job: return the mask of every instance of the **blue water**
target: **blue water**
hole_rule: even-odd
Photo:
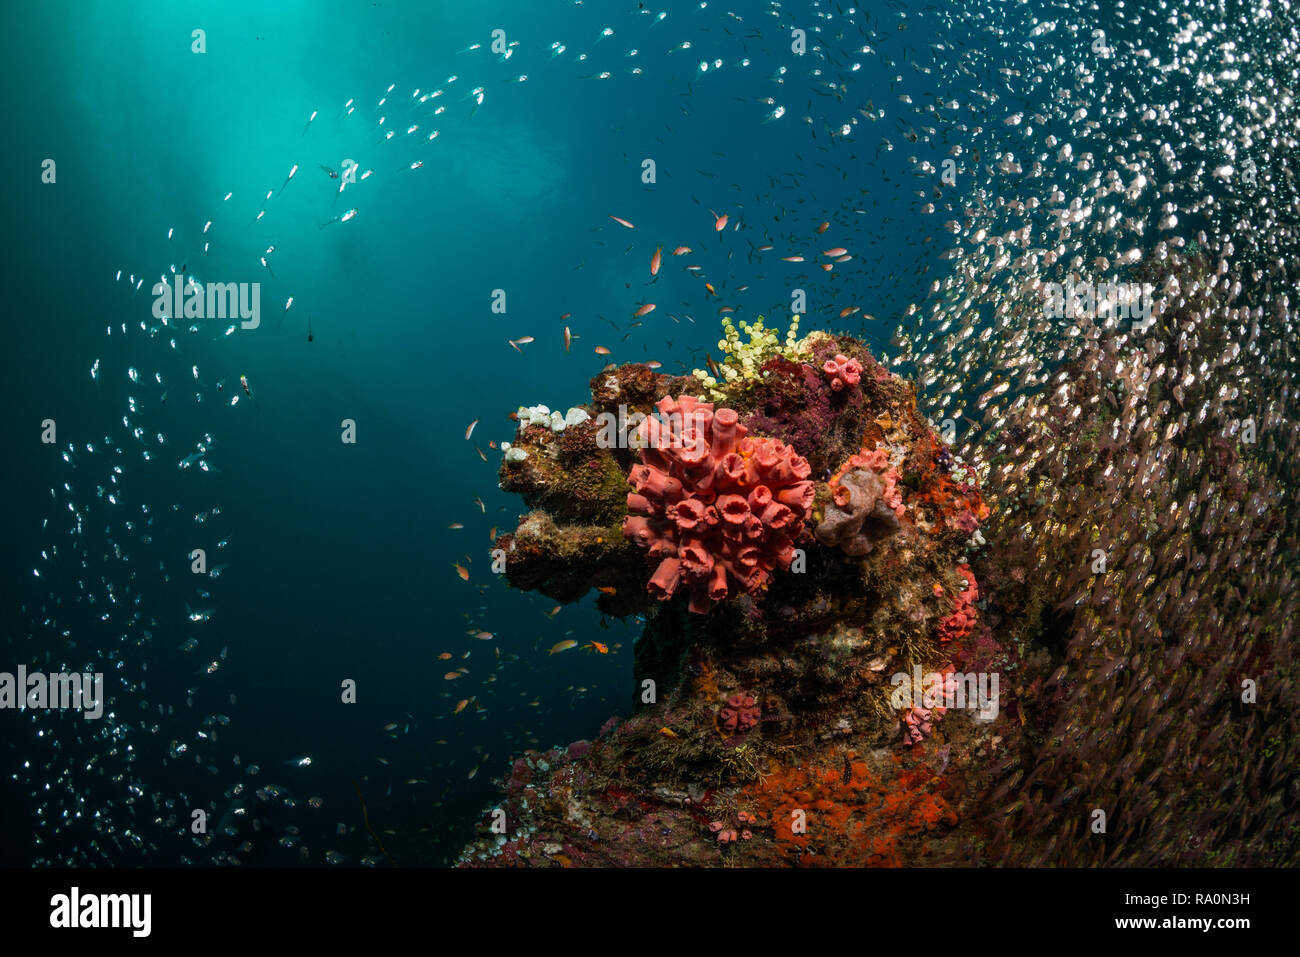
[[[411,3],[52,4],[5,10],[6,244],[4,267],[10,354],[0,394],[10,422],[3,560],[6,667],[45,659],[110,669],[148,686],[115,692],[138,757],[130,763],[66,721],[40,739],[38,718],[5,712],[4,862],[210,863],[221,842],[202,849],[178,827],[135,825],[146,847],[91,838],[83,824],[54,835],[35,819],[79,790],[124,825],[123,786],[75,768],[93,755],[181,807],[229,804],[223,793],[239,781],[283,787],[299,804],[278,814],[299,828],[314,865],[332,848],[354,863],[369,853],[356,788],[399,863],[442,863],[467,839],[498,778],[521,751],[593,736],[611,714],[631,712],[633,622],[603,621],[590,598],[549,617],[553,601],[512,591],[488,572],[489,529],[511,530],[524,505],[497,489],[498,443],[514,434],[508,414],[521,405],[574,406],[607,360],[659,359],[667,372],[698,366],[717,340],[720,304],[786,324],[792,288],[807,291],[805,327],[853,331],[883,349],[900,314],[942,273],[943,234],[916,210],[935,180],[914,176],[909,156],[941,163],[952,129],[914,145],[896,98],[968,97],[971,78],[946,76],[934,40],[955,35],[934,15],[903,33],[888,6],[869,14],[880,30],[858,71],[844,72],[864,38],[820,38],[835,58],[821,78],[791,52],[788,28],[761,6],[663,2],[663,22],[624,3]],[[148,289],[160,273],[183,266],[203,280],[262,282],[262,326],[225,336],[222,321],[157,330]],[[101,620],[105,580],[139,597],[143,621]],[[569,634],[620,646],[609,657],[545,651]],[[344,191],[320,169],[350,158],[374,174]],[[199,546],[229,568],[195,586],[186,555]],[[246,863],[296,864],[299,852],[260,839]],[[209,473],[175,468],[206,432],[214,437]],[[109,437],[124,455],[83,454],[74,470],[58,454]],[[843,244],[856,258],[829,275],[814,267],[821,250]],[[147,545],[121,527],[144,504],[155,518]],[[120,507],[95,496],[114,462],[122,463]],[[122,423],[131,396],[141,411],[129,418],[168,442],[136,441]],[[77,547],[68,536],[68,499],[90,510]],[[487,49],[496,27],[519,44],[504,63]],[[216,743],[194,739],[206,715],[228,715]],[[189,742],[204,758],[163,761],[173,741]],[[58,445],[38,442],[42,419],[57,421]],[[211,622],[190,624],[184,606],[215,609]],[[344,679],[357,681],[358,704],[339,703]],[[651,286],[649,257],[661,245],[665,267]],[[356,420],[357,444],[340,442],[341,420]],[[190,52],[192,29],[206,30],[207,53]],[[890,115],[872,123],[859,113],[871,100]],[[296,162],[296,177],[249,223]],[[46,157],[58,163],[54,185],[39,178]],[[657,164],[657,183],[641,182],[643,159]],[[506,291],[506,315],[490,311],[495,289]],[[646,301],[658,307],[634,328],[632,313]],[[452,716],[454,702],[473,695],[478,706]],[[881,318],[837,317],[848,304]],[[232,407],[243,374],[253,395]],[[853,135],[832,139],[829,129],[851,121]],[[769,96],[787,113],[767,124]],[[271,244],[272,279],[257,260]],[[447,91],[420,106],[410,94]],[[562,327],[580,336],[566,355]],[[506,340],[535,336],[520,354]],[[730,217],[720,234],[710,210]],[[329,221],[356,206],[352,222]]]

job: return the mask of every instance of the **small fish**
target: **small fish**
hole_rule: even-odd
[[[438,655],[439,660],[449,660],[453,657],[451,653],[443,652]]]
[[[468,569],[458,563],[453,563],[453,566],[462,580],[469,581],[469,573]]]
[[[450,530],[454,530],[463,529],[464,527],[463,523],[455,522],[449,525],[448,527]]]
[[[304,136],[310,126],[316,117],[319,111],[314,110],[311,114],[304,128],[304,129],[300,135]],[[295,170],[297,168],[295,165]]]
[[[686,254],[692,252],[691,248],[686,246],[678,246],[673,252],[673,256],[678,256]]]
[[[724,214],[720,217],[716,217],[715,222],[715,231],[720,232],[726,227],[728,220],[728,214]]]
[[[477,419],[470,423],[466,430],[465,435],[465,440],[469,441],[471,437],[474,430],[477,425],[479,420]]]
[[[547,655],[551,655],[577,647],[578,642],[572,639],[566,639],[556,643],[550,649]]]
[[[583,646],[584,650],[604,655],[608,654],[609,650],[608,646],[602,643],[594,640]]]
[[[569,326],[564,326],[564,342],[565,352],[568,353],[570,349],[573,336],[572,335]]]
[[[824,251],[822,255],[830,258],[847,255],[847,249],[840,247],[836,247],[831,249]]]
[[[459,671],[449,671],[444,676],[444,680],[454,680],[459,679],[463,674]]]
[[[299,168],[299,164],[294,164],[288,174],[278,193],[282,193],[284,188],[288,185],[289,181],[294,177]]]
[[[793,256],[789,257],[783,257],[783,261],[801,263],[805,261],[804,256]]]
[[[240,383],[245,393],[251,400],[251,391],[250,391],[246,375],[240,375]]]
[[[652,277],[657,275],[660,269],[661,263],[661,253],[662,247],[658,247],[652,257],[650,265],[650,273]]]
[[[827,221],[822,223],[817,227],[816,231],[819,235],[825,233],[829,227],[829,222]]]
[[[659,734],[669,738],[679,738],[678,734],[674,732],[671,728],[664,726],[659,729]]]
[[[629,229],[635,229],[634,224],[619,217],[610,215],[612,216],[609,217],[621,225]]]
[[[646,303],[637,309],[634,314],[635,318],[640,318],[648,314],[656,309],[656,305],[653,303]]]
[[[453,710],[453,714],[458,714],[462,712],[469,703],[470,699],[462,699],[457,702]]]
[[[601,586],[596,589],[601,593],[607,595],[613,595],[617,593],[617,588],[614,586]]]
[[[596,354],[601,355],[610,355],[611,351],[607,347],[601,346],[597,346],[594,350]]]
[[[334,222],[345,223],[355,217],[358,211],[355,207],[349,210],[340,217],[336,217],[320,225],[321,230]]]

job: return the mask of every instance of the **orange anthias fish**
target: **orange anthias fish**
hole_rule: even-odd
[[[610,355],[611,351],[606,347],[602,346],[598,346],[594,348],[595,353],[599,355]]]
[[[661,253],[662,247],[658,247],[652,257],[650,267],[650,272],[652,276],[656,276],[660,269],[661,263]]]
[[[635,228],[633,224],[623,219],[616,216],[611,215],[610,218],[627,228],[631,229]]]
[[[584,644],[583,649],[591,652],[602,654],[608,654],[609,650],[607,645],[593,640],[585,645]]]
[[[837,247],[824,251],[823,255],[827,257],[836,257],[843,256],[847,253],[847,249],[840,247]]]
[[[617,588],[614,586],[601,586],[596,589],[603,594],[609,595],[613,595],[617,593]]]
[[[820,224],[817,228],[817,233],[821,234],[825,233],[829,226],[829,222],[827,221]]]
[[[462,580],[469,581],[469,573],[468,569],[458,563],[453,563],[453,566]]]
[[[715,231],[721,232],[726,227],[728,220],[728,214],[723,214],[722,216],[717,218],[715,222]]]
[[[679,246],[673,251],[673,255],[678,256],[686,254],[692,251],[690,247],[684,246]]]
[[[646,315],[655,309],[656,305],[653,303],[646,303],[637,309],[634,315],[636,318],[640,318]]]

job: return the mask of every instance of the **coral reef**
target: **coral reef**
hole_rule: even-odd
[[[796,864],[889,864],[929,859],[940,847],[955,855],[969,838],[956,827],[975,763],[988,754],[996,723],[946,701],[894,703],[897,676],[942,671],[976,659],[994,669],[1008,667],[1013,654],[979,628],[967,550],[988,512],[971,471],[918,413],[913,385],[889,373],[854,338],[815,333],[785,343],[756,323],[746,344],[726,325],[730,376],[708,392],[726,398],[722,406],[690,394],[707,381],[667,376],[641,365],[609,366],[591,381],[592,402],[560,418],[546,408],[522,409],[513,445],[528,455],[501,465],[502,487],[519,493],[532,511],[498,541],[510,583],[569,603],[596,589],[599,606],[609,615],[644,615],[644,630],[634,648],[636,679],[655,682],[656,698],[588,743],[526,755],[504,782],[504,831],[485,813],[483,837],[465,849],[462,863],[479,865]],[[1010,690],[1002,695],[1004,710],[1019,700]]]
[[[715,401],[724,401],[766,377],[767,364],[774,358],[796,360],[808,353],[809,341],[798,339],[799,315],[793,315],[783,344],[776,331],[765,326],[765,318],[760,315],[751,323],[740,321],[738,330],[729,317],[724,316],[722,322],[724,338],[716,344],[723,354],[722,362],[711,365],[715,373],[705,370],[694,370],[693,375],[710,398]],[[749,341],[741,342],[740,331],[747,335]]]
[[[847,387],[855,386],[859,384],[863,368],[859,361],[839,354],[832,358],[825,361],[822,367],[829,380],[833,391],[839,391]]]
[[[816,537],[822,544],[839,547],[849,556],[860,556],[869,553],[877,542],[894,534],[900,526],[898,511],[902,508],[894,478],[882,479],[876,472],[861,467],[850,472],[838,480],[822,521],[816,528]],[[891,507],[891,500],[900,503]]]
[[[761,709],[753,696],[741,693],[728,698],[726,705],[719,711],[719,720],[723,728],[729,732],[738,732],[742,733],[750,730],[758,724],[761,714]]]
[[[679,401],[667,396],[657,404],[663,418],[645,418],[637,433],[643,461],[632,468],[627,479],[635,490],[626,497],[629,514],[622,531],[659,562],[647,588],[659,600],[669,600],[681,584],[689,590],[691,612],[706,613],[712,603],[727,598],[730,583],[751,594],[766,586],[773,568],[788,568],[794,555],[793,539],[802,529],[815,493],[807,461],[779,440],[750,437],[733,409],[718,409],[685,395]]]
[[[975,577],[968,566],[962,565],[956,569],[966,582],[957,598],[957,604],[952,614],[940,622],[938,633],[939,642],[947,643],[966,637],[974,627],[977,611],[975,603],[979,596],[979,592]]]

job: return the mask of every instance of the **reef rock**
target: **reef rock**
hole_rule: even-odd
[[[569,603],[596,589],[599,607],[609,615],[645,615],[644,631],[635,646],[635,679],[655,682],[657,697],[628,718],[610,721],[588,747],[527,754],[513,764],[501,803],[484,813],[482,836],[460,855],[463,865],[545,866],[871,864],[919,863],[969,839],[956,828],[973,756],[988,743],[993,725],[945,702],[896,701],[897,679],[951,670],[976,645],[982,662],[1013,668],[1012,655],[983,631],[965,558],[971,528],[988,515],[972,474],[917,412],[913,387],[880,366],[856,339],[814,332],[804,340],[753,346],[743,372],[705,382],[714,402],[688,394],[693,382],[634,365],[608,367],[592,380],[592,402],[562,431],[523,419],[512,446],[528,455],[502,464],[502,487],[518,492],[533,510],[501,540],[509,583]]]

